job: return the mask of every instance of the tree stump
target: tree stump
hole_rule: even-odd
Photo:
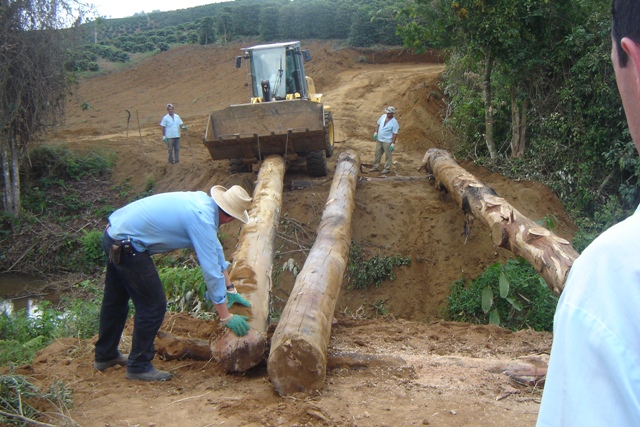
[[[285,307],[271,341],[271,349],[268,361],[268,374],[277,391],[281,396],[297,392],[312,394],[321,389],[326,376],[327,354],[333,316],[337,299],[348,260],[351,241],[351,225],[355,202],[355,193],[359,168],[359,160],[353,152],[345,152],[338,157],[335,174],[314,244],[304,265],[297,277],[290,297]]]

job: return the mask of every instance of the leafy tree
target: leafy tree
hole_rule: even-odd
[[[370,21],[369,12],[366,8],[361,8],[358,13],[355,14],[352,22],[348,38],[348,43],[353,46],[362,47],[372,46],[376,40],[376,26]]]
[[[232,20],[231,15],[230,8],[226,6],[223,11],[214,18],[216,32],[224,43],[228,42],[233,30]]]
[[[273,5],[263,7],[260,11],[259,30],[261,38],[265,41],[275,41],[279,38],[279,33],[277,25],[277,20],[279,16],[280,7]]]
[[[206,45],[215,42],[215,35],[213,23],[214,23],[213,18],[209,16],[204,18],[201,23],[199,37],[199,43],[202,45]]]
[[[69,53],[64,47],[64,38],[69,37],[71,32],[56,31],[69,22],[73,22],[78,6],[73,0],[55,0],[26,2],[20,1],[0,0],[0,152],[4,182],[4,210],[17,216],[21,211],[20,188],[20,163],[35,134],[55,124],[61,118],[66,96],[69,92],[71,83],[70,72],[66,65]]]

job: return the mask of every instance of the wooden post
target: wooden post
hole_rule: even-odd
[[[227,371],[244,372],[264,360],[266,349],[266,335],[268,330],[270,293],[272,286],[271,277],[274,255],[275,238],[280,216],[285,168],[284,159],[277,155],[267,156],[261,166],[253,196],[252,206],[249,212],[249,223],[244,225],[241,232],[237,249],[233,255],[230,270],[230,278],[238,290],[251,304],[250,309],[236,304],[229,309],[235,314],[249,315],[250,331],[245,337],[237,337],[227,329],[211,341],[211,351],[215,360]]]
[[[523,215],[509,204],[506,200],[496,195],[495,191],[478,180],[459,165],[447,151],[436,149],[429,149],[424,155],[421,168],[435,175],[437,187],[443,187],[449,191],[465,213],[480,219],[490,228],[493,242],[498,246],[509,250],[528,261],[544,279],[549,287],[556,295],[560,295],[572,264],[579,255],[568,242]]]
[[[351,241],[351,225],[355,202],[355,193],[359,168],[359,158],[352,152],[344,152],[338,157],[335,174],[314,244],[304,265],[295,282],[294,287],[272,338],[270,354],[268,360],[268,372],[271,380],[280,396],[296,392],[314,393],[322,388],[326,374],[327,355],[333,316],[344,273],[348,260]]]

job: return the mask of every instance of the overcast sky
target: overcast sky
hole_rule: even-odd
[[[118,18],[129,17],[141,12],[149,13],[153,11],[168,11],[182,9],[218,2],[222,0],[88,0],[87,2],[94,5],[99,16],[110,18]]]

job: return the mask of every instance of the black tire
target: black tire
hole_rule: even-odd
[[[309,176],[316,177],[327,176],[327,166],[326,155],[325,150],[318,150],[306,154],[307,166],[307,172]]]
[[[333,155],[334,151],[334,145],[335,141],[334,134],[334,124],[331,112],[325,110],[324,114],[325,134],[325,145],[326,145],[325,149],[326,157],[329,158]]]
[[[243,159],[230,159],[229,162],[229,169],[231,174],[250,172],[250,165],[244,162]]]

